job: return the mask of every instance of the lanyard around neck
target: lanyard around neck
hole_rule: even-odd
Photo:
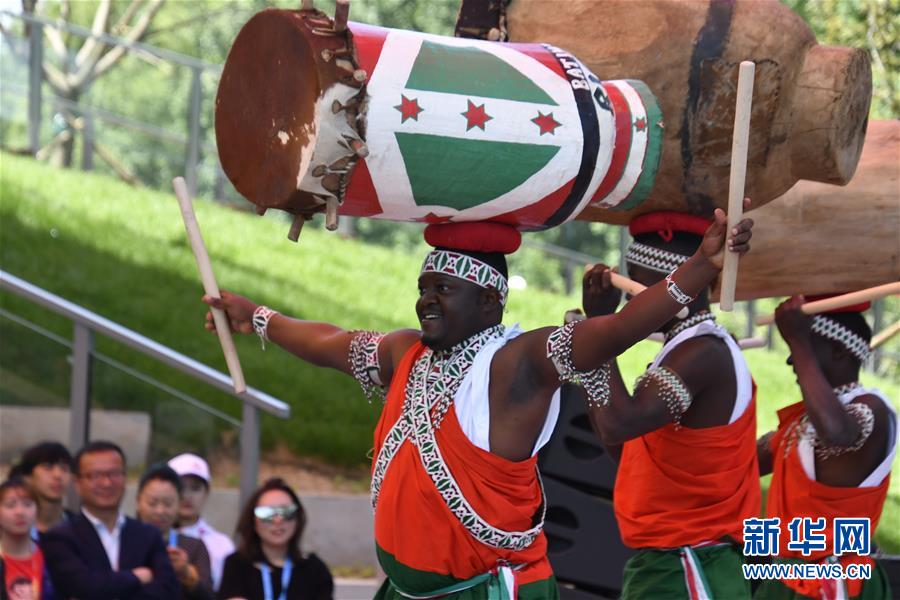
[[[270,566],[263,562],[260,567],[264,592],[264,600],[275,600],[273,594],[272,572]],[[286,600],[288,587],[291,579],[293,565],[290,557],[286,557],[282,571],[281,584],[281,588],[279,596],[277,600]]]

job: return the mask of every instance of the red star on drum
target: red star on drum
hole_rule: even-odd
[[[562,125],[553,118],[553,113],[551,112],[546,115],[542,114],[539,110],[537,117],[531,120],[534,123],[539,127],[540,133],[541,136],[548,133],[555,135],[555,129]]]
[[[418,105],[417,99],[409,99],[404,96],[406,95],[401,95],[401,104],[394,107],[401,112],[401,123],[404,123],[408,119],[418,120],[418,114],[425,110]]]
[[[474,127],[480,127],[484,132],[485,128],[485,123],[493,118],[486,113],[484,104],[477,106],[470,100],[468,100],[468,110],[460,114],[467,118],[467,131],[471,130]]]

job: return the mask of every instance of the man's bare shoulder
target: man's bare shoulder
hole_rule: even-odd
[[[392,358],[398,360],[412,346],[421,339],[421,331],[413,329],[400,329],[389,332],[385,335],[380,345],[381,352],[386,353]]]
[[[867,393],[856,397],[849,404],[859,404],[866,405],[872,411],[874,419],[874,428],[875,432],[882,430],[887,431],[889,420],[894,417],[882,398],[875,394]]]
[[[671,368],[681,375],[698,372],[702,372],[707,375],[732,365],[731,353],[725,341],[715,335],[704,335],[691,338],[682,342],[675,348],[662,360],[661,364]]]
[[[522,333],[510,340],[496,353],[491,367],[492,377],[519,378],[526,374],[531,385],[542,385],[547,382],[556,380],[557,375],[555,369],[547,358],[546,351],[547,337],[557,328],[551,327],[544,327]]]
[[[534,356],[540,358],[546,358],[546,351],[545,351],[547,339],[551,332],[555,330],[555,327],[543,327],[537,329],[526,331],[507,342],[498,352],[498,356],[505,357],[500,360],[513,359],[519,359]]]

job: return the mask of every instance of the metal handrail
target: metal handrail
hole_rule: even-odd
[[[143,122],[108,110],[79,102],[72,101],[53,94],[52,99],[55,104],[101,120],[128,128],[157,139],[179,144],[187,144],[189,141],[187,137],[152,124]],[[28,88],[15,82],[5,83],[4,91],[28,98]],[[214,153],[218,150],[214,143],[202,142],[203,151]]]
[[[291,410],[287,404],[254,388],[250,388],[239,394],[234,393],[231,378],[226,375],[101,316],[0,269],[0,289],[6,290],[64,317],[73,322],[70,398],[70,422],[69,441],[73,449],[81,447],[89,441],[90,418],[91,361],[101,356],[93,348],[94,333],[99,334],[123,344],[240,399],[242,403],[242,418],[240,424],[240,502],[246,501],[255,489],[258,476],[260,424],[259,409],[281,418],[288,418]]]
[[[120,361],[102,353],[94,351],[91,355],[97,360],[134,378],[160,390],[194,407],[228,423],[237,428],[241,428],[241,422],[233,417],[175,388],[126,365]],[[71,341],[44,328],[20,316],[0,308],[0,316],[22,327],[69,349],[74,351],[74,345]]]
[[[281,418],[289,418],[291,408],[285,403],[259,390],[249,387],[244,393],[236,394],[230,377],[193,359],[99,315],[30,283],[5,271],[0,270],[0,288],[27,299],[109,338],[119,342],[204,382],[262,410]]]

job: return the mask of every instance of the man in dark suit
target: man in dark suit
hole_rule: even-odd
[[[85,446],[75,457],[76,488],[82,504],[82,511],[68,522],[54,528],[42,536],[40,544],[58,597],[85,600],[173,599],[180,596],[179,585],[158,529],[120,514],[120,506],[125,488],[125,458],[121,449],[113,443],[96,441]]]

